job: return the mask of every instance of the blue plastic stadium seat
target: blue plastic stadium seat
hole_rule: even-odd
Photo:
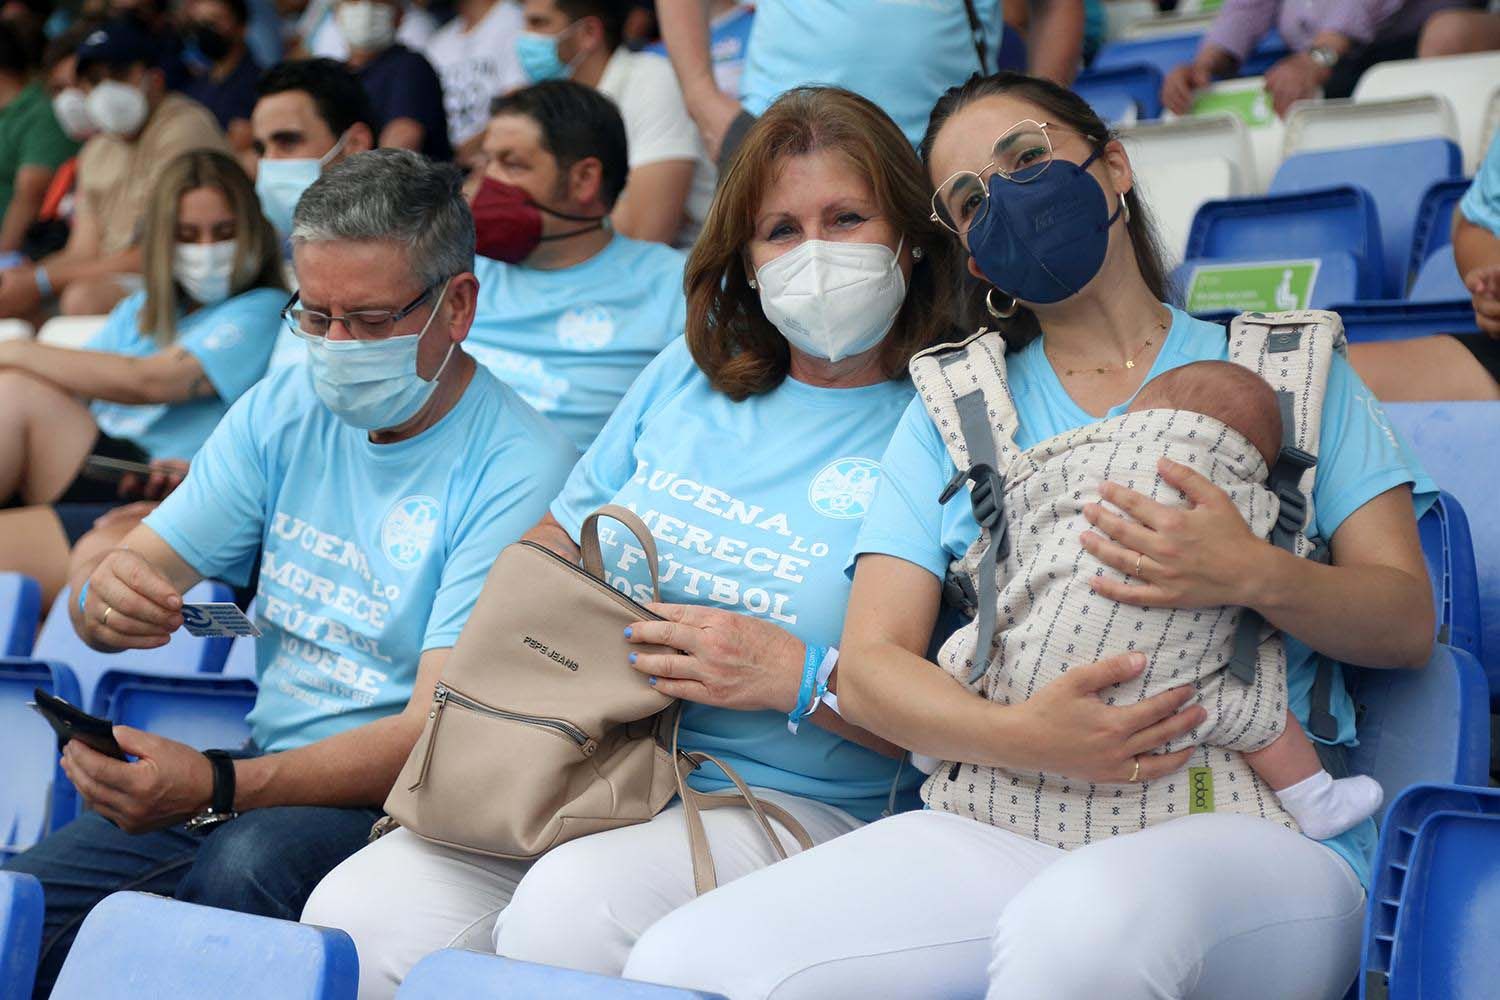
[[[152,650],[129,650],[114,654],[103,654],[90,649],[76,634],[68,613],[69,590],[65,589],[58,597],[46,619],[33,652],[33,658],[66,663],[72,667],[79,680],[82,708],[93,706],[93,692],[99,676],[110,669],[126,669],[146,674],[177,675],[221,672],[231,641],[226,638],[195,638],[184,629],[176,630],[167,646]],[[206,581],[192,588],[184,597],[189,603],[232,601],[232,591],[220,582]]]
[[[1071,88],[1098,111],[1100,101],[1110,98],[1126,97],[1134,102],[1142,120],[1158,118],[1162,112],[1160,94],[1163,82],[1163,73],[1154,65],[1142,63],[1101,68],[1096,65],[1080,73]]]
[[[1164,75],[1180,64],[1193,61],[1203,36],[1199,33],[1184,34],[1131,39],[1121,39],[1108,42],[1101,47],[1092,64],[1092,69],[1109,69],[1140,64],[1151,65]],[[1240,71],[1243,76],[1259,75],[1290,51],[1276,32],[1272,31],[1261,39]]]
[[[1439,643],[1429,663],[1422,669],[1346,669],[1357,711],[1358,745],[1349,750],[1350,770],[1375,777],[1384,790],[1387,810],[1403,788],[1422,782],[1485,783],[1488,775],[1490,744],[1488,690],[1484,673],[1472,655]]]
[[[1433,586],[1439,641],[1463,650],[1478,660],[1481,656],[1481,626],[1476,565],[1468,519],[1459,501],[1444,491],[1418,522],[1419,536]]]
[[[1373,198],[1360,187],[1340,186],[1310,192],[1210,201],[1201,205],[1193,219],[1184,260],[1271,260],[1305,258],[1326,258],[1339,253],[1351,254],[1356,263],[1357,289],[1354,299],[1378,299],[1383,281],[1380,227]]]
[[[1457,144],[1448,139],[1434,138],[1395,143],[1326,150],[1294,154],[1280,164],[1267,192],[1273,195],[1314,191],[1334,185],[1357,185],[1372,194],[1379,215],[1383,249],[1382,297],[1400,297],[1405,293],[1413,236],[1423,197],[1433,183],[1462,177],[1462,156]]]
[[[1489,1000],[1500,980],[1500,950],[1494,946],[1500,931],[1500,790],[1449,783],[1418,785],[1407,789],[1389,808],[1376,856],[1371,903],[1366,912],[1359,997],[1371,1000]]]
[[[32,989],[40,945],[44,912],[44,899],[41,883],[32,875],[0,871],[0,997],[17,998],[29,996]]]
[[[1286,254],[1279,258],[1189,258],[1174,270],[1174,282],[1186,296],[1194,268],[1200,265],[1212,265],[1236,263],[1256,263],[1266,259],[1289,259],[1299,257],[1315,257],[1321,262],[1311,291],[1309,307],[1321,309],[1330,308],[1336,303],[1357,295],[1361,280],[1361,265],[1353,254],[1340,251],[1325,251],[1311,254]],[[1211,321],[1226,323],[1242,310],[1232,310],[1224,313],[1199,315]]]
[[[1395,428],[1410,443],[1418,460],[1441,488],[1456,497],[1465,511],[1475,513],[1468,522],[1475,560],[1482,635],[1478,644],[1493,694],[1500,695],[1500,517],[1493,516],[1495,496],[1500,492],[1500,465],[1493,458],[1500,454],[1500,402],[1446,402],[1438,403],[1388,403],[1384,409]]]
[[[1451,245],[1453,212],[1472,182],[1464,179],[1436,181],[1423,195],[1418,212],[1407,269],[1409,280],[1414,280],[1422,265],[1433,254],[1443,247]]]
[[[1415,302],[1460,302],[1471,301],[1471,296],[1458,271],[1453,249],[1451,245],[1439,249],[1423,262],[1407,295],[1408,299]]]
[[[123,892],[106,897],[86,916],[56,983],[52,1000],[81,1000],[108,997],[118,1000],[153,1000],[170,997],[212,997],[218,1000],[247,1000],[274,997],[280,1000],[353,1000],[357,989],[357,959],[353,942],[344,932],[181,902],[143,893]]]
[[[1441,333],[1475,332],[1477,328],[1472,307],[1466,302],[1412,302],[1401,299],[1334,304],[1330,308],[1341,316],[1349,342],[1356,343],[1407,339]]]
[[[13,657],[25,657],[31,654],[40,617],[40,588],[36,580],[19,573],[0,572],[0,656]]]
[[[199,749],[219,748],[236,749],[249,742],[250,733],[245,718],[255,702],[257,688],[254,681],[210,675],[171,678],[137,674],[127,671],[109,671],[99,678],[95,696],[95,713],[113,721],[177,740]]]
[[[0,847],[0,861],[29,847],[76,814],[77,793],[60,769],[56,736],[44,720],[27,705],[33,701],[36,687],[75,703],[78,699],[77,681],[65,665],[26,660],[0,662],[0,762]]]
[[[448,1000],[455,997],[481,997],[547,998],[553,1000],[724,1000],[720,995],[614,978],[507,959],[475,952],[450,949],[430,954],[413,968],[398,991],[398,1000]]]

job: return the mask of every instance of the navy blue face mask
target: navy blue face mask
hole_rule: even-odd
[[[1103,188],[1086,169],[1101,153],[1097,150],[1081,164],[1057,158],[1035,180],[1018,184],[995,173],[989,180],[989,207],[984,217],[968,233],[968,247],[980,271],[1000,290],[1027,303],[1053,304],[1078,293],[1100,271],[1107,251],[1110,227],[1121,214],[1124,199],[1111,215]]]

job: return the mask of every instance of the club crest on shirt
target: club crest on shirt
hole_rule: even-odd
[[[842,457],[828,464],[812,480],[808,493],[809,504],[819,513],[832,518],[849,519],[862,517],[868,512],[880,475],[880,465],[875,460],[859,457]]]
[[[436,532],[439,514],[439,504],[435,499],[424,495],[413,495],[398,501],[387,514],[381,528],[381,547],[388,560],[397,568],[408,569],[416,567],[427,553]]]
[[[599,350],[611,343],[616,332],[612,316],[607,307],[598,304],[567,309],[560,317],[557,324],[557,337],[562,346],[576,350]]]
[[[238,325],[233,323],[224,323],[217,326],[204,337],[204,346],[210,350],[223,350],[235,346],[244,338],[242,332]]]

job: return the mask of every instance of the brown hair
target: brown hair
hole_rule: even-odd
[[[921,259],[914,262],[905,300],[892,328],[880,345],[880,369],[891,379],[902,377],[913,354],[944,339],[952,332],[952,295],[958,248],[929,216],[931,187],[911,145],[895,123],[871,102],[849,91],[831,87],[799,87],[784,93],[750,129],[720,180],[718,191],[687,263],[684,278],[687,303],[686,340],[692,355],[715,389],[737,401],[775,388],[788,374],[791,354],[786,340],[764,314],[756,291],[749,286],[745,249],[752,238],[759,205],[787,159],[823,150],[838,151],[869,184],[880,212],[905,239],[905,247],[922,249]]]
[[[172,271],[181,198],[186,192],[200,188],[215,188],[223,194],[235,217],[237,248],[231,285],[231,296],[258,287],[286,290],[279,243],[275,231],[263,215],[253,184],[235,159],[223,152],[203,149],[181,153],[163,167],[147,204],[143,242],[146,299],[138,317],[138,328],[163,347],[175,341],[181,312],[181,296]]]
[[[1164,372],[1145,382],[1126,412],[1138,412],[1151,409],[1169,409],[1190,411],[1214,418],[1247,438],[1264,459],[1268,467],[1275,464],[1282,445],[1283,424],[1277,394],[1269,383],[1245,366],[1226,361],[1196,361]]]
[[[1080,96],[1050,81],[1013,72],[1002,72],[987,76],[973,75],[964,84],[947,90],[935,105],[919,149],[923,163],[929,165],[936,137],[954,114],[972,103],[988,97],[1005,95],[1025,100],[1042,108],[1050,119],[1078,132],[1097,150],[1118,137]],[[1042,333],[1034,312],[1018,304],[1014,317],[999,320],[986,310],[985,297],[991,288],[964,271],[959,279],[960,322],[967,331],[983,326],[999,329],[1011,351],[1021,348]],[[1149,212],[1135,186],[1123,196],[1129,213],[1125,223],[1139,271],[1149,290],[1160,302],[1174,299],[1159,239]]]

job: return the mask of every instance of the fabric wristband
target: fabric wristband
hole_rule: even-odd
[[[842,718],[836,693],[829,689],[829,681],[838,661],[839,653],[837,647],[829,647],[817,674],[813,704],[808,713],[810,715],[814,713],[819,705],[826,705],[829,709]]]
[[[53,293],[53,286],[45,268],[39,265],[33,267],[33,276],[36,287],[39,293],[43,297],[50,297]]]
[[[86,616],[86,600],[91,580],[86,580],[81,589],[79,594],[78,603],[81,615]]]
[[[796,734],[801,720],[811,713],[817,673],[827,651],[824,647],[807,644],[802,677],[797,704],[788,716],[788,728],[791,733]]]

